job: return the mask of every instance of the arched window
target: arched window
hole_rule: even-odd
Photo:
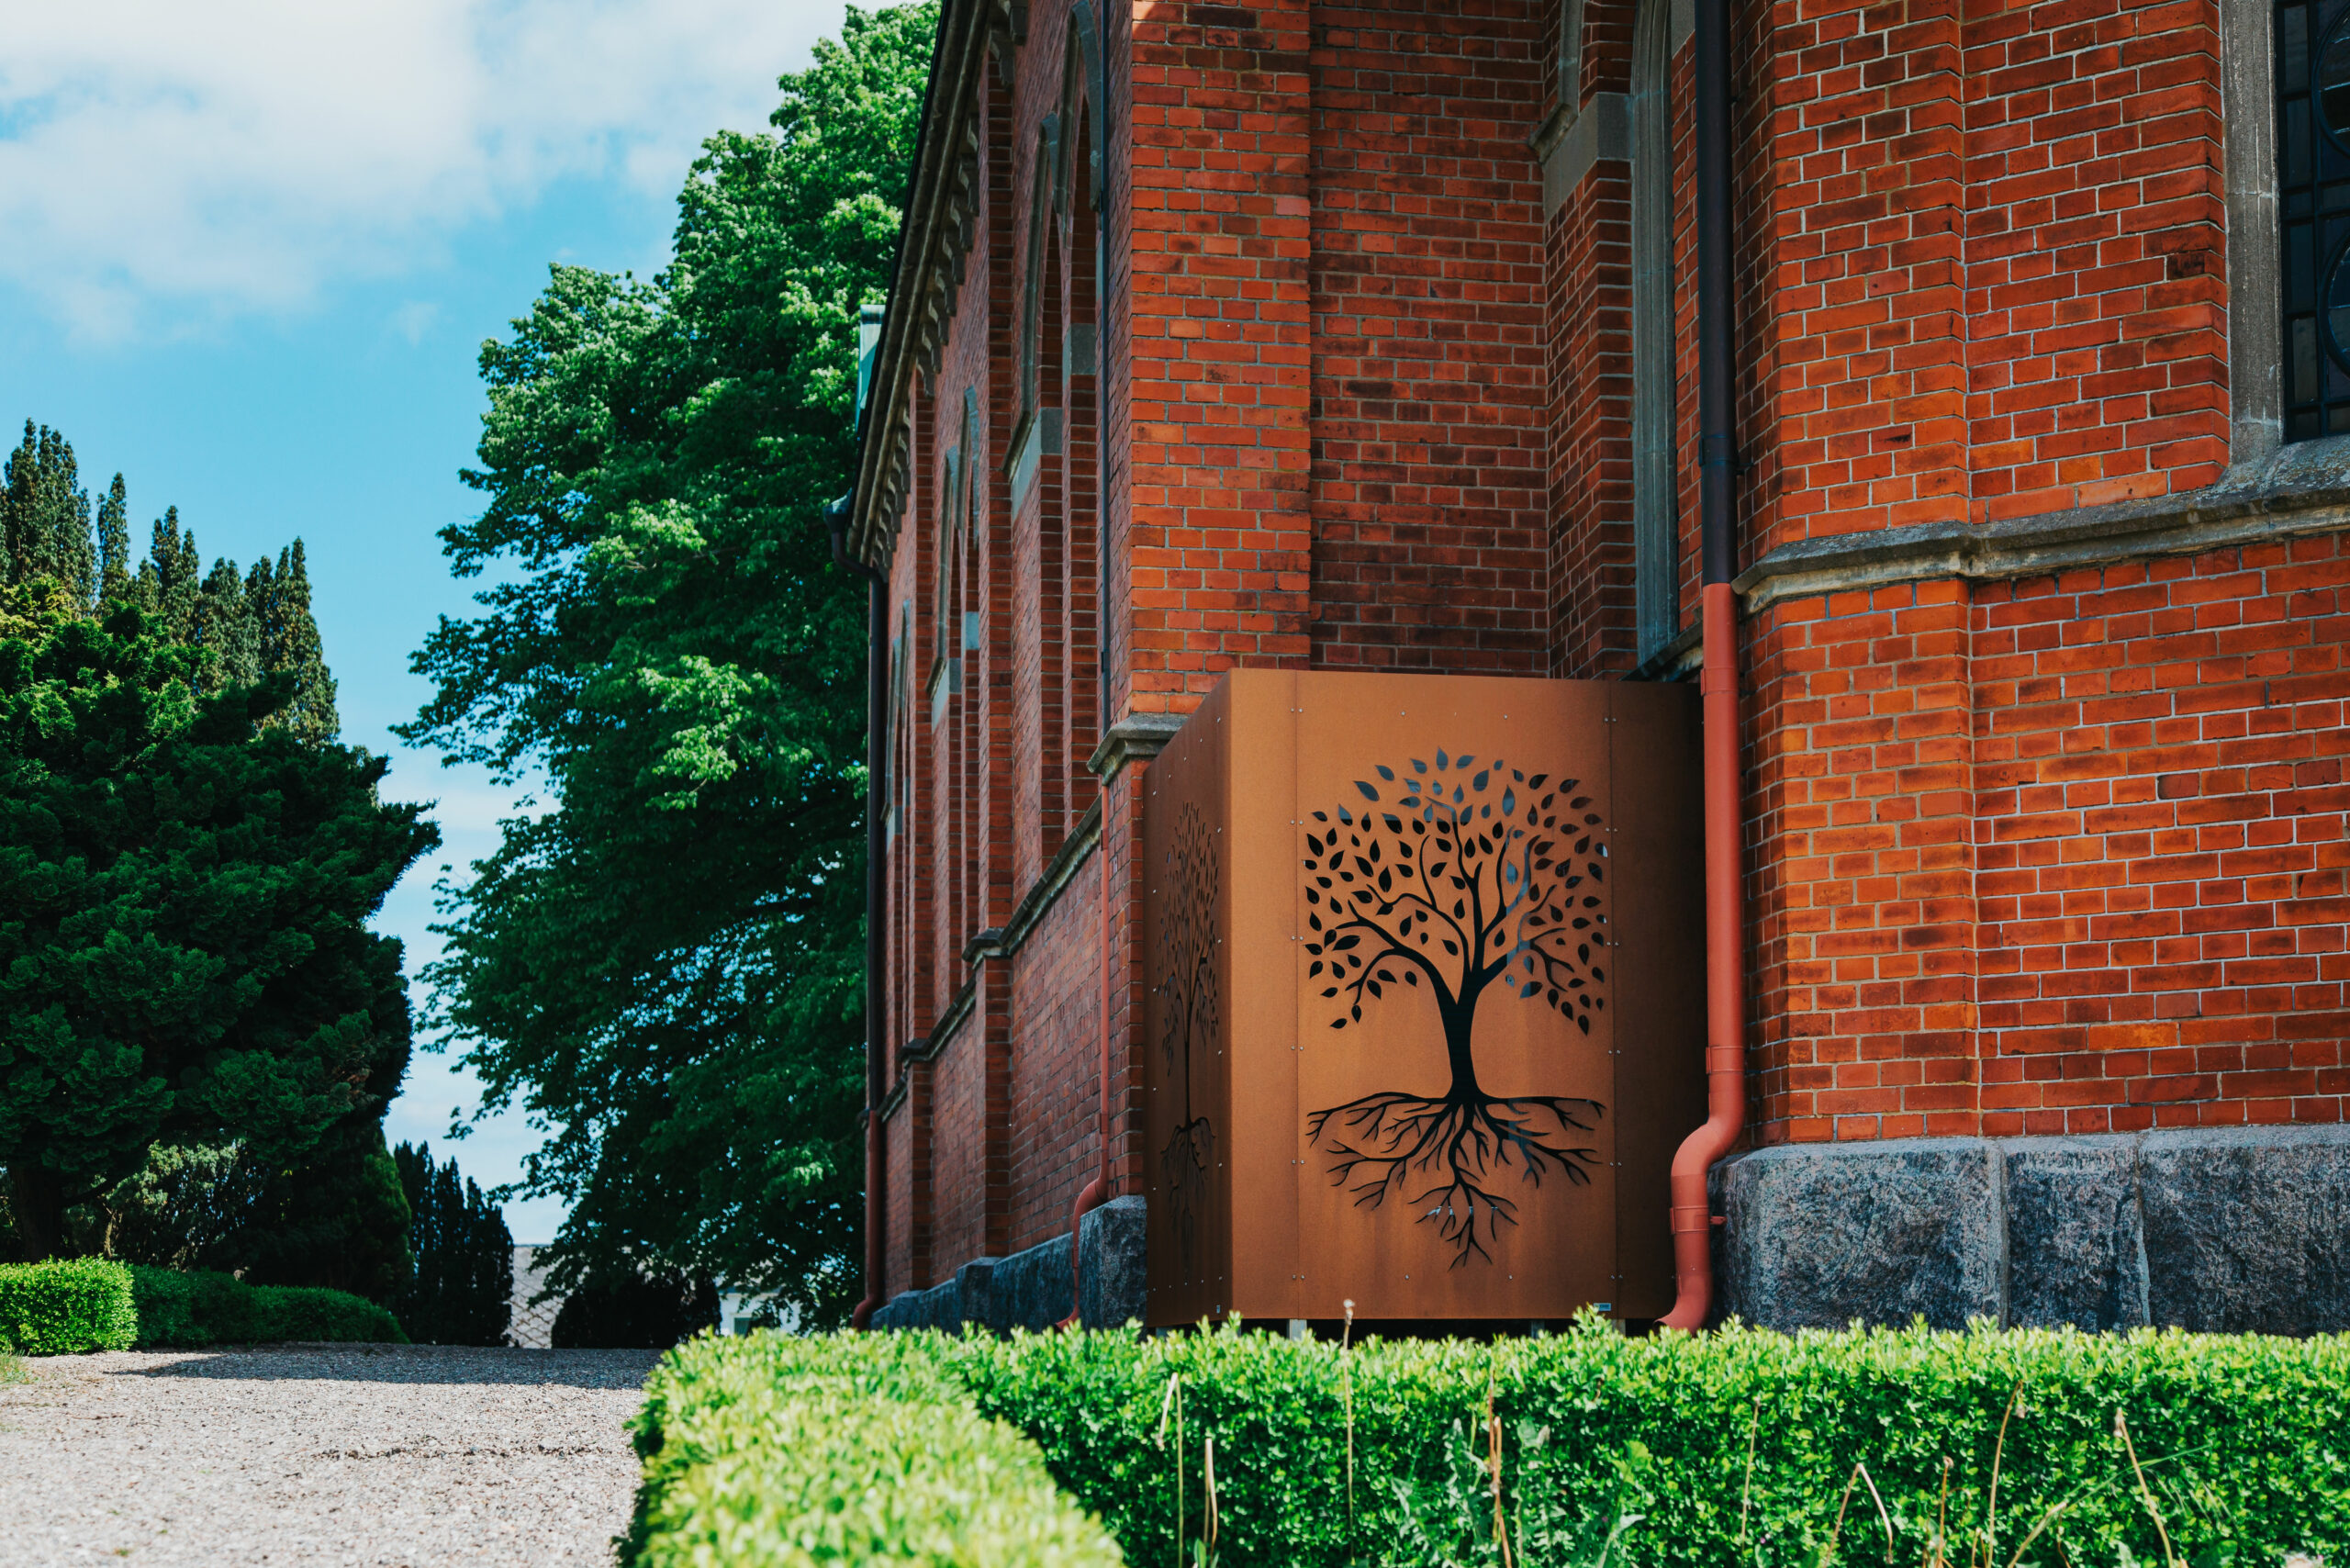
[[[1669,84],[1672,28],[1670,0],[1640,0],[1634,25],[1630,83],[1631,161],[1630,164],[1633,517],[1637,651],[1643,661],[1671,642],[1679,631],[1678,523],[1673,431],[1677,404],[1672,234],[1673,157]]]

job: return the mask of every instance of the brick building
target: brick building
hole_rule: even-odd
[[[2307,1328],[2350,1326],[2350,1084],[2343,652],[2350,614],[2350,3],[2088,0],[1972,6],[1740,0],[1727,11],[1726,475],[1734,522],[1746,1117],[1741,1153],[1715,1170],[1720,1305],[1775,1324],[1881,1317]],[[1698,0],[1390,0],[1381,5],[946,0],[900,261],[869,360],[846,548],[882,575],[884,954],[875,1025],[879,1321],[1049,1318],[1067,1309],[1072,1210],[1099,1173],[1121,1203],[1088,1221],[1090,1315],[1117,1314],[1145,1193],[1144,781],[1181,722],[1235,668],[1672,684],[1702,678]]]

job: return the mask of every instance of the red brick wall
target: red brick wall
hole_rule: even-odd
[[[1316,6],[1312,78],[1312,629],[1314,663],[1506,675],[1541,674],[1546,644],[1545,375],[1541,174],[1528,141],[1540,117],[1543,75],[1557,49],[1540,6],[1437,0],[1421,7]]]
[[[1302,0],[1263,5],[1153,4],[1132,19],[1130,291],[1118,302],[1126,319],[1130,475],[1126,677],[1136,710],[1185,711],[1237,661],[1305,663],[1312,541],[1306,504],[1311,335],[1309,283],[1310,6]]]
[[[1545,673],[1569,679],[1627,672],[1635,662],[1630,436],[1629,196],[1627,164],[1609,159],[1595,164],[1550,219],[1546,248],[1550,388],[1549,491],[1553,525],[1548,542],[1550,668]]]
[[[976,1004],[932,1063],[901,1062],[908,1093],[889,1122],[890,1291],[1058,1234],[1099,1161],[1100,868],[1112,889],[1113,1167],[1134,1191],[1131,925],[1138,763],[1117,779],[1100,850],[1014,957],[970,967],[965,945],[1008,920],[1091,797],[1092,514],[1106,536],[1110,711],[1183,711],[1241,662],[1601,677],[1631,667],[1628,194],[1624,162],[1602,159],[1547,218],[1530,136],[1557,100],[1628,88],[1633,6],[1588,0],[1580,83],[1556,82],[1558,0],[1111,5],[1101,14],[1103,297],[1066,230],[1031,233],[1038,125],[1070,107],[1069,0],[1036,0],[1006,77],[990,65],[979,112],[980,201],[946,353],[919,401],[916,474],[891,582],[918,632],[902,755],[923,802],[892,843],[889,1041],[923,1039],[967,983]],[[2326,543],[1989,586],[1942,581],[1774,605],[1748,623],[1749,882],[1760,1137],[1772,1139],[2052,1131],[2342,1115],[2346,922],[2339,549]],[[1737,6],[1736,372],[1743,560],[1797,539],[1922,521],[1978,522],[2206,484],[2224,459],[2227,407],[2215,6],[1787,4]],[[1045,304],[1054,320],[1099,318],[1100,425],[1080,380],[1065,384],[1068,450],[1013,510],[1005,465],[1021,408],[1017,334],[1031,247],[1061,246]],[[1692,58],[1673,62],[1683,562],[1696,570]],[[964,389],[979,393],[979,527],[947,555],[949,653],[968,662],[934,730],[926,700],[946,451],[961,444]],[[964,610],[980,614],[979,649],[957,655]]]
[[[1034,7],[1009,80],[991,63],[975,105],[979,196],[947,344],[918,402],[914,482],[891,573],[892,635],[910,606],[916,632],[898,754],[914,770],[919,804],[891,844],[890,1040],[892,1079],[909,1089],[886,1125],[890,1215],[886,1292],[934,1284],[974,1256],[999,1255],[1067,1226],[1069,1198],[1098,1164],[1099,976],[1091,917],[1075,933],[1062,930],[1081,900],[1015,959],[967,963],[963,952],[976,935],[1004,925],[1092,791],[1072,770],[1092,746],[1091,589],[1074,595],[1067,563],[1073,508],[1095,505],[1096,476],[1049,461],[1014,509],[1006,465],[1024,405],[1017,369],[1040,124],[1071,106],[1067,2]],[[1065,287],[1070,237],[1056,224],[1057,263],[1045,269],[1046,401],[1061,398],[1053,355],[1064,314],[1093,309],[1089,287]],[[979,489],[979,521],[966,539],[941,532],[953,450]],[[928,684],[941,641],[947,658],[963,660],[962,680],[934,711]],[[974,451],[964,433],[964,391],[977,391],[981,436]],[[936,1027],[967,986],[973,1002],[949,1033]],[[962,652],[965,612],[979,615],[979,647]],[[1115,103],[1129,73],[1105,47]],[[912,1041],[928,1042],[929,1061],[902,1054]],[[1014,1193],[1014,1150],[1026,1193]]]
[[[1957,6],[1808,0],[1775,8],[1762,66],[1771,184],[1764,245],[1772,287],[1767,332],[1777,471],[1752,510],[1752,552],[1789,540],[1930,521],[1994,520],[2209,484],[2225,462],[2227,389],[2217,0],[2148,6],[2117,0]]]
[[[1017,1250],[1067,1232],[1075,1198],[1099,1165],[1099,1016],[1102,991],[1099,948],[1101,878],[1098,855],[1085,864],[1011,966],[1012,985],[1016,1000],[1011,1032],[1016,1043],[1011,1060],[1011,1249]]]
[[[1971,7],[1964,29],[1968,394],[1965,412],[1973,518],[1981,521],[2196,487],[2217,477],[2227,458],[2228,413],[2218,4],[2010,4]]]
[[[2346,790],[2350,544],[2323,538],[2003,584],[1934,583],[1779,605],[1753,622],[1750,911],[1757,936],[1753,994],[1765,1140],[2139,1130],[2160,1126],[2341,1119],[2350,1090],[2350,1002],[2349,793]]]

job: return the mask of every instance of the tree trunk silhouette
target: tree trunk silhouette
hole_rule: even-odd
[[[1434,774],[1416,758],[1394,809],[1356,813],[1342,806],[1329,833],[1307,832],[1310,978],[1329,972],[1326,999],[1341,999],[1334,1030],[1360,1023],[1362,1007],[1396,985],[1430,991],[1444,1036],[1449,1082],[1440,1095],[1386,1089],[1308,1115],[1309,1138],[1329,1141],[1333,1180],[1370,1208],[1400,1193],[1454,1249],[1453,1266],[1492,1258],[1488,1246],[1517,1212],[1505,1182],[1539,1186],[1548,1174],[1585,1185],[1597,1153],[1571,1136],[1593,1129],[1604,1107],[1593,1100],[1549,1095],[1493,1096],[1481,1086],[1474,1052],[1474,1021],[1497,981],[1519,1002],[1538,996],[1587,1033],[1606,974],[1592,958],[1605,945],[1604,839],[1587,797],[1559,803],[1575,780],[1543,792],[1547,778],[1438,751]],[[1355,789],[1374,806],[1382,805],[1379,786],[1359,779]],[[1383,765],[1376,770],[1392,786],[1398,776]]]
[[[1210,1118],[1195,1110],[1192,1095],[1195,1049],[1212,1047],[1219,1024],[1214,921],[1219,881],[1209,830],[1196,806],[1187,801],[1179,819],[1175,844],[1167,857],[1169,894],[1160,911],[1158,990],[1164,1000],[1160,1045],[1164,1070],[1179,1092],[1179,1122],[1159,1155],[1159,1173],[1184,1271],[1189,1274],[1195,1261],[1198,1225],[1214,1158],[1215,1132]]]

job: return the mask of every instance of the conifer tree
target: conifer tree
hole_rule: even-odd
[[[413,1146],[404,1142],[393,1151],[393,1161],[408,1204],[413,1270],[395,1301],[393,1310],[414,1343],[498,1346],[506,1343],[510,1316],[512,1283],[512,1241],[501,1212],[469,1178],[461,1182],[455,1159],[435,1165],[428,1143]]]
[[[367,1088],[375,1108],[356,1113],[330,1129],[316,1150],[300,1161],[256,1168],[258,1184],[243,1224],[219,1239],[206,1260],[206,1266],[230,1270],[252,1283],[328,1287],[356,1294],[389,1306],[406,1284],[414,1268],[409,1244],[412,1217],[381,1127],[382,1103],[397,1092],[407,1055],[380,1057],[370,1070]]]
[[[21,442],[6,461],[5,498],[0,498],[0,546],[5,546],[6,577],[11,584],[21,583],[30,577],[39,524],[40,467],[39,443],[33,420],[28,419]]]
[[[336,1124],[379,1115],[408,1054],[409,1023],[397,941],[366,929],[392,885],[439,837],[416,807],[379,800],[385,760],[342,745],[308,745],[260,726],[285,693],[275,684],[195,696],[200,653],[163,640],[136,606],[118,607],[103,625],[50,609],[67,597],[48,579],[0,595],[11,634],[0,635],[0,1157],[18,1250],[37,1260],[71,1246],[68,1214],[139,1171],[156,1143],[192,1148],[238,1140],[273,1168],[308,1165]]]
[[[124,476],[116,474],[106,497],[98,506],[97,520],[98,599],[101,606],[118,601],[129,593],[131,580],[131,550]]]
[[[303,542],[297,538],[281,553],[273,569],[265,559],[257,562],[248,580],[247,596],[258,626],[260,666],[263,673],[291,675],[295,692],[277,722],[300,739],[314,742],[331,741],[340,731],[335,700],[336,685],[325,663],[321,640],[312,615]]]
[[[203,572],[196,542],[172,507],[153,524],[146,560],[133,562],[125,478],[118,473],[93,516],[70,442],[32,420],[0,470],[0,1149],[2,1257],[95,1249],[233,1268],[263,1282],[330,1284],[384,1297],[408,1278],[407,1209],[379,1123],[407,1066],[408,1024],[397,942],[361,936],[345,909],[318,910],[383,874],[367,857],[322,847],[299,891],[215,908],[221,872],[266,889],[314,810],[333,804],[345,830],[376,813],[378,836],[415,833],[407,846],[375,845],[392,877],[434,839],[412,810],[375,801],[382,761],[335,745],[334,684],[324,662],[299,542],[246,577],[227,558]],[[214,923],[185,943],[233,996],[155,1002],[146,991],[174,980],[156,942],[192,896]],[[165,854],[140,835],[152,829],[206,871],[192,881],[158,873],[106,906],[119,932],[70,904],[83,888]],[[106,942],[145,942],[136,977],[99,963],[75,993],[83,949],[103,925]],[[149,732],[132,752],[116,756],[118,731],[141,715]],[[273,1099],[270,1074],[310,1077]],[[318,1010],[356,999],[366,1004],[330,1018]],[[249,797],[275,803],[248,822]]]
[[[200,585],[200,561],[192,531],[182,532],[175,505],[151,525],[150,557],[140,569],[142,605],[161,620],[164,635],[173,642],[186,644],[193,633]]]
[[[78,469],[72,447],[58,431],[28,420],[21,443],[6,461],[5,499],[0,501],[0,524],[6,537],[9,582],[21,583],[41,577],[56,582],[84,606],[90,604],[95,588],[95,555],[90,537],[90,498],[78,485]]]
[[[218,559],[198,592],[188,641],[190,644],[214,654],[214,662],[202,679],[207,691],[255,684],[263,673],[260,630],[246,596],[245,582],[232,561]]]

